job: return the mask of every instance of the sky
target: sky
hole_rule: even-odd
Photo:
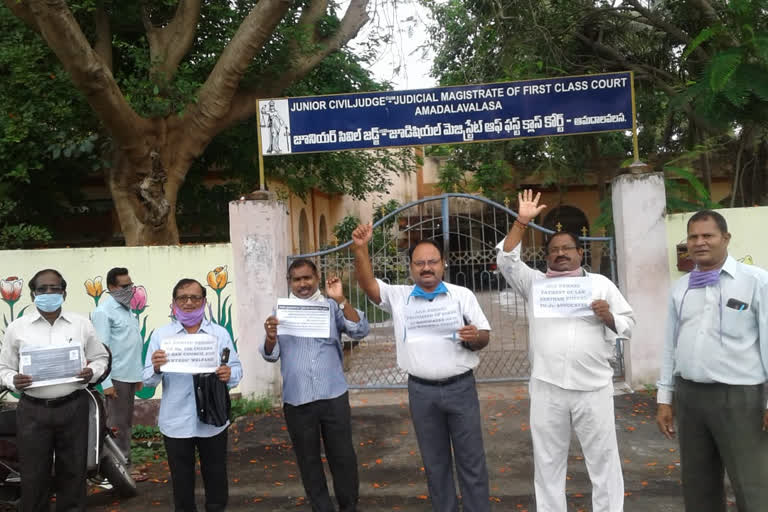
[[[366,41],[374,27],[392,28],[392,42],[388,45],[382,45],[378,57],[370,68],[377,79],[391,82],[395,90],[413,89],[434,87],[437,81],[429,75],[432,63],[431,51],[425,57],[424,49],[427,39],[427,30],[429,11],[414,0],[399,0],[387,1],[375,0],[376,8],[371,20],[361,30],[357,37],[349,44],[353,50],[358,46],[360,41]],[[341,1],[341,6],[345,10],[349,1]]]

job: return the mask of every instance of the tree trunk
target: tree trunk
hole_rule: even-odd
[[[192,161],[192,157],[186,144],[178,142],[179,137],[169,136],[158,137],[150,135],[139,139],[140,143],[130,148],[114,148],[112,152],[112,164],[106,175],[106,181],[112,195],[123,235],[127,246],[150,245],[179,245],[179,235],[176,219],[176,202],[177,194]],[[186,153],[190,156],[184,158],[179,156]]]

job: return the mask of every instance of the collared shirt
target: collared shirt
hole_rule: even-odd
[[[688,290],[690,274],[684,276],[673,284],[669,303],[667,329],[657,399],[659,403],[672,404],[675,376],[701,383],[717,383],[737,385],[755,385],[768,381],[768,272],[758,267],[741,263],[729,256],[722,267],[718,285]],[[742,310],[727,306],[731,298],[747,306]]]
[[[319,400],[335,398],[342,395],[348,389],[343,370],[343,358],[341,336],[342,331],[357,341],[369,334],[369,324],[363,312],[356,310],[361,319],[358,323],[347,320],[335,300],[325,298],[331,307],[330,338],[312,338],[283,335],[279,335],[271,354],[266,355],[264,342],[259,346],[259,350],[264,359],[269,362],[275,362],[280,358],[283,383],[283,402],[296,406]]]
[[[415,286],[399,285],[391,285],[377,279],[381,300],[380,307],[391,314],[395,333],[397,361],[399,367],[413,376],[431,380],[440,380],[464,373],[477,367],[480,358],[477,353],[461,346],[460,340],[448,338],[444,336],[409,336],[407,314],[429,306],[437,308],[443,307],[446,312],[457,306],[458,314],[457,323],[461,325],[474,325],[480,330],[492,330],[475,296],[469,289],[449,283],[445,283],[449,293],[439,295],[430,301],[422,297],[410,296]]]
[[[87,366],[93,370],[92,382],[97,381],[107,368],[108,354],[101,342],[91,322],[85,317],[75,313],[62,311],[52,325],[35,309],[14,320],[7,328],[0,356],[0,379],[5,387],[14,389],[13,380],[14,376],[19,373],[19,352],[21,348],[33,346],[37,347],[69,344],[78,345],[81,353],[81,359],[88,362]],[[23,392],[33,397],[46,399],[61,397],[86,387],[86,383],[65,383],[29,389]]]
[[[143,341],[140,334],[137,316],[127,308],[118,303],[110,294],[101,298],[100,303],[91,316],[91,320],[102,342],[108,346],[112,354],[111,374],[102,382],[102,388],[107,389],[112,387],[112,378],[122,382],[134,383],[142,381],[143,362],[142,357]]]
[[[166,436],[176,438],[209,437],[217,435],[228,427],[229,423],[219,427],[203,423],[199,419],[197,414],[193,375],[176,373],[155,373],[152,363],[152,354],[160,348],[162,339],[183,337],[189,335],[180,322],[175,321],[154,330],[151,337],[143,372],[143,381],[145,386],[154,387],[163,382],[162,395],[158,423],[161,432]],[[221,354],[225,348],[229,348],[230,353],[227,365],[231,368],[231,375],[228,384],[229,388],[236,387],[242,377],[242,366],[229,334],[223,327],[204,319],[197,333],[213,335],[218,340],[218,353]]]
[[[525,298],[529,321],[530,357],[532,364],[532,377],[565,389],[585,391],[600,389],[612,382],[613,370],[610,365],[610,359],[614,357],[615,340],[619,337],[629,338],[635,323],[632,309],[612,281],[602,275],[585,272],[585,276],[591,280],[593,300],[604,300],[608,302],[616,328],[615,332],[608,327],[595,315],[566,318],[537,318],[533,316],[532,289],[536,281],[547,279],[545,274],[526,265],[520,258],[520,243],[511,252],[503,252],[503,241],[498,245],[497,264],[507,282]]]

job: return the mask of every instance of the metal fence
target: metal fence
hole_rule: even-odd
[[[453,193],[423,199],[401,207],[385,216],[374,224],[374,234],[370,249],[374,274],[383,281],[394,284],[412,284],[407,255],[408,248],[418,240],[432,239],[442,245],[447,265],[444,280],[472,289],[492,327],[491,342],[480,354],[480,363],[475,372],[478,382],[527,380],[530,376],[527,313],[525,299],[508,286],[496,267],[496,245],[505,237],[517,214],[505,206],[483,197]],[[332,275],[341,277],[349,303],[367,314],[371,327],[370,335],[360,342],[345,340],[345,371],[350,388],[389,388],[406,386],[408,375],[397,367],[393,327],[389,315],[368,300],[354,279],[354,260],[349,241],[331,249],[289,257],[289,261],[298,258],[309,258],[317,263],[323,280]],[[581,236],[585,266],[589,271],[602,273],[615,281],[615,254],[613,238]],[[531,266],[542,270],[546,268],[544,237],[555,232],[531,223],[523,244],[522,259]],[[616,365],[617,374],[624,372],[620,356]]]

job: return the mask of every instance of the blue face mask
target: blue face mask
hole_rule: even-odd
[[[41,311],[50,313],[58,310],[62,306],[64,299],[63,294],[49,293],[51,294],[41,294],[35,296],[34,301],[35,306]]]

